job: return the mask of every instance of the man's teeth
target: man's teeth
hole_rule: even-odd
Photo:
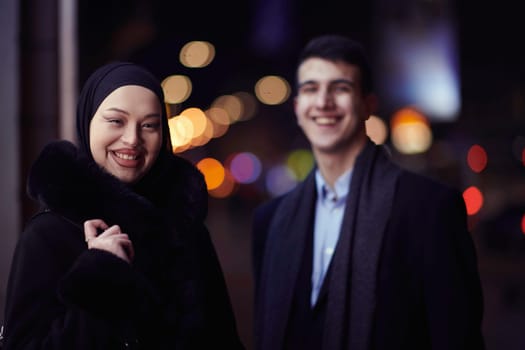
[[[115,152],[115,155],[119,158],[126,160],[135,160],[139,157],[137,156],[130,155],[126,154],[123,154]]]
[[[324,125],[331,125],[336,123],[337,122],[337,118],[322,117],[318,117],[314,119],[317,124]]]

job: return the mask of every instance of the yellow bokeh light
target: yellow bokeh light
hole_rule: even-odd
[[[181,75],[173,75],[164,79],[161,83],[165,97],[165,102],[171,104],[178,104],[184,102],[190,95],[192,91],[192,85],[191,81],[187,76]]]
[[[274,76],[266,76],[258,80],[255,86],[255,94],[258,99],[263,103],[269,105],[277,105],[282,103],[286,101],[290,95],[291,91],[289,83],[283,78],[278,76]]]
[[[212,138],[217,138],[225,134],[229,128],[229,124],[230,122],[229,117],[226,111],[222,108],[215,107],[211,107],[205,112],[210,121],[213,125],[213,129]]]
[[[230,124],[230,120],[227,112],[225,109],[218,107],[211,107],[206,111],[206,115],[215,123],[223,125],[228,125]]]
[[[199,136],[193,138],[191,142],[191,145],[195,147],[204,145],[210,141],[212,139],[213,135],[214,125],[213,127],[213,122],[207,118],[205,118],[205,127],[203,133]]]
[[[205,131],[207,122],[207,118],[205,114],[202,110],[198,108],[192,107],[193,108],[188,108],[181,112],[180,115],[185,117],[189,119],[193,126],[191,138],[197,138],[201,136]]]
[[[380,118],[372,114],[366,122],[366,133],[374,143],[379,145],[385,142],[388,135],[387,127],[384,121]]]
[[[208,191],[218,188],[224,180],[225,176],[225,170],[222,164],[217,160],[213,158],[204,158],[197,163],[197,168],[201,171],[204,176]]]
[[[255,97],[251,94],[246,92],[241,91],[241,92],[234,93],[233,96],[238,97],[240,100],[243,106],[243,114],[240,118],[240,120],[248,120],[252,118],[256,113],[257,111],[257,101]]]
[[[180,52],[179,57],[180,61],[184,66],[192,68],[201,68],[206,66],[211,63],[215,56],[215,50],[214,46],[210,43],[205,41],[191,41],[184,45]]]
[[[233,123],[239,120],[243,114],[244,108],[242,101],[239,97],[232,95],[222,95],[215,99],[213,103],[212,102],[212,107],[221,108],[226,112],[229,118],[229,123]]]
[[[312,153],[310,150],[302,149],[298,149],[291,152],[288,157],[286,162],[287,166],[291,171],[295,180],[300,181],[304,180],[308,174],[314,166],[315,161]]]
[[[395,148],[400,152],[406,154],[413,154],[422,153],[428,150],[431,146],[433,137],[428,120],[424,115],[414,108],[408,107],[400,110],[394,114],[391,120],[391,132],[392,142]]]
[[[174,149],[182,147],[188,144],[191,140],[193,133],[193,125],[190,119],[185,116],[176,116],[168,120],[168,124],[170,131],[171,142]]]

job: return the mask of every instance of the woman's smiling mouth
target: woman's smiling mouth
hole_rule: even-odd
[[[138,159],[138,155],[126,154],[117,152],[113,152],[113,154],[117,157],[124,160],[136,160]]]

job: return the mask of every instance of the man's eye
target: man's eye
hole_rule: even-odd
[[[350,87],[347,85],[338,85],[334,87],[334,91],[339,92],[346,92],[350,91]]]
[[[301,88],[301,92],[304,93],[312,93],[316,91],[317,90],[316,87],[312,86],[305,86]]]

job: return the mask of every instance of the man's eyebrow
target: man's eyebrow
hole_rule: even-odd
[[[330,86],[331,85],[336,84],[345,84],[351,86],[355,86],[355,82],[351,80],[345,79],[336,79],[329,81]],[[303,82],[301,82],[298,84],[298,88],[300,88],[305,85],[313,85],[318,84],[320,83],[314,80],[307,80]]]
[[[300,88],[305,85],[309,85],[318,84],[315,80],[305,80],[307,81],[299,82],[297,86],[299,88]]]
[[[355,82],[351,80],[345,79],[336,79],[331,81],[330,80],[330,84],[337,84],[341,83],[346,84],[351,86],[355,86]]]

